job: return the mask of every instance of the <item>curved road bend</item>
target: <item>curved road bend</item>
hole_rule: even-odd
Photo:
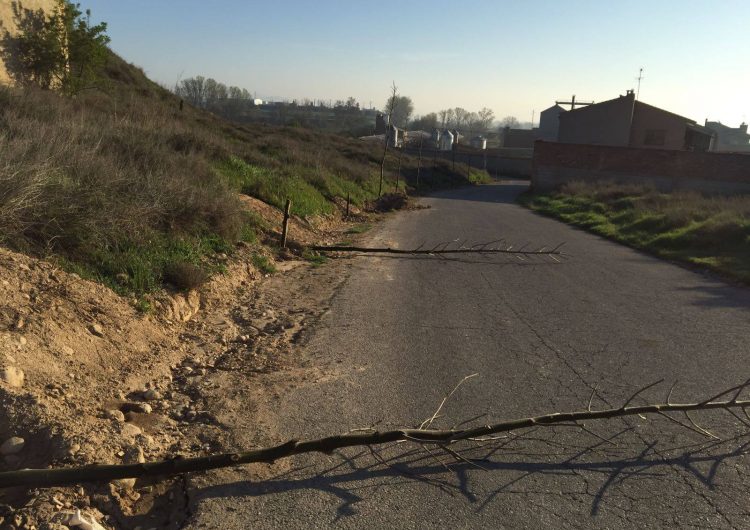
[[[437,424],[446,427],[477,416],[480,423],[585,407],[594,388],[594,407],[618,406],[639,387],[659,379],[678,380],[672,400],[695,400],[750,377],[750,291],[651,257],[540,216],[513,203],[525,184],[507,183],[442,193],[423,200],[431,209],[398,213],[372,232],[370,243],[404,248],[450,240],[488,241],[504,237],[517,244],[553,245],[564,241],[570,258],[559,264],[547,259],[522,260],[501,256],[464,256],[457,258],[361,256],[354,259],[352,272],[302,354],[305,361],[328,375],[318,382],[288,391],[274,404],[279,441],[323,436],[372,425],[382,428],[417,424],[431,415],[443,397],[464,375],[479,373],[452,397]],[[331,455],[306,455],[272,468],[269,481],[245,482],[241,473],[210,475],[196,491],[192,528],[435,528],[659,528],[663,527],[750,528],[750,468],[745,454],[748,438],[735,438],[741,423],[726,413],[694,414],[695,421],[723,438],[721,442],[700,436],[665,419],[636,417],[587,424],[588,433],[574,427],[529,430],[463,454],[477,465],[470,465],[433,449],[433,455],[404,443],[373,452],[356,447]],[[669,384],[643,393],[650,400],[664,400]]]

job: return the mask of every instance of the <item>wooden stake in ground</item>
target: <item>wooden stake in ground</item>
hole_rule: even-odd
[[[418,162],[416,178],[416,188],[419,193],[420,187],[420,172],[421,168],[422,154],[423,141],[424,137],[420,131],[420,140],[419,147]]]
[[[287,245],[288,227],[291,205],[291,200],[287,199],[284,211],[284,215],[283,219],[281,239],[281,247],[285,249]]]

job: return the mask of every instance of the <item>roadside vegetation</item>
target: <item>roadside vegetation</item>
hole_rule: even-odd
[[[60,18],[47,20],[44,33],[36,31],[42,12],[17,11],[19,17],[35,17],[36,22],[19,20],[20,36],[12,37],[29,49],[55,48],[49,63],[15,60],[17,88],[0,87],[0,245],[56,261],[81,276],[101,281],[120,293],[140,295],[162,288],[166,284],[181,289],[194,287],[224,268],[238,241],[261,246],[268,227],[242,204],[237,193],[245,193],[280,208],[291,198],[293,214],[300,216],[338,215],[347,195],[358,208],[377,197],[381,152],[377,146],[343,137],[291,127],[237,126],[205,111],[181,104],[180,98],[149,80],[139,68],[129,65],[106,48],[105,24],[88,27],[88,17],[74,6],[60,16],[79,39],[74,66],[80,61],[80,77],[71,78],[58,59]],[[472,172],[468,179],[466,167],[441,161],[434,167],[421,169],[422,189],[466,184],[488,178],[484,172]],[[400,163],[402,182],[412,185],[416,177],[417,158],[404,156]],[[395,154],[386,162],[386,190],[393,190],[398,166]]]
[[[526,194],[521,199],[522,203],[534,210],[630,246],[648,251],[658,256],[707,268],[750,284],[750,196],[728,196],[706,195],[694,192],[663,193],[649,187],[621,185],[608,182],[594,184],[579,182],[572,182],[562,187],[556,194]]]

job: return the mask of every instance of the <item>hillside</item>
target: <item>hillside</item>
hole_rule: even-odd
[[[67,269],[103,282],[122,293],[144,293],[160,288],[164,280],[179,287],[192,287],[196,277],[221,269],[211,256],[230,253],[236,240],[255,241],[264,232],[256,217],[245,212],[236,193],[245,192],[277,207],[290,197],[293,213],[306,218],[340,213],[337,199],[349,195],[356,207],[377,196],[381,149],[354,140],[300,129],[234,125],[187,105],[181,110],[178,98],[147,79],[141,71],[113,55],[107,65],[105,90],[86,91],[71,99],[52,92],[0,88],[0,98],[4,159],[0,171],[0,240],[5,246],[38,256],[52,257]],[[423,182],[438,185],[466,183],[465,169],[442,164]],[[403,156],[402,173],[413,180],[416,159]],[[385,190],[392,190],[397,161],[389,160]]]
[[[112,54],[107,65],[105,87],[68,98],[49,91],[0,87],[0,426],[0,441],[23,439],[20,445],[3,449],[0,470],[106,462],[119,463],[240,448],[246,443],[226,439],[225,419],[207,414],[207,403],[221,403],[228,387],[242,393],[258,393],[259,404],[270,385],[262,376],[296,364],[296,349],[344,276],[338,263],[305,262],[304,244],[354,238],[361,228],[351,223],[371,218],[361,211],[377,195],[381,149],[358,141],[295,128],[241,127],[181,103],[173,94],[147,79],[142,72]],[[9,521],[17,527],[66,522],[75,507],[111,528],[151,527],[158,518],[165,527],[178,527],[185,507],[172,499],[185,497],[180,481],[123,482],[29,491],[0,490],[0,526]],[[466,184],[466,168],[439,163],[422,169],[422,187]],[[281,204],[292,199],[291,252],[276,247]],[[416,160],[405,155],[400,162],[403,176],[413,183]],[[388,163],[386,190],[392,190],[398,161],[393,154]],[[354,221],[341,220],[346,195],[353,202]],[[247,435],[254,440],[265,435],[260,428]]]

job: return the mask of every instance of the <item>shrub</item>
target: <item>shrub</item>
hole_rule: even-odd
[[[196,289],[205,283],[208,278],[208,274],[200,267],[188,262],[176,262],[168,265],[164,272],[164,279],[169,283],[181,290],[185,290]]]

